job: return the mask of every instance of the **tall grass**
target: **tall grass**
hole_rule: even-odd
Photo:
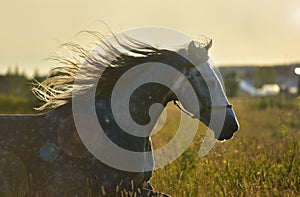
[[[277,103],[269,105],[263,108],[259,107],[261,103],[267,101],[263,98],[257,99],[250,99],[246,100],[237,98],[232,101],[241,125],[240,131],[236,134],[234,138],[224,143],[217,143],[208,155],[202,158],[198,157],[198,152],[203,138],[202,125],[199,134],[187,151],[177,160],[170,165],[162,169],[156,170],[151,181],[159,191],[163,191],[168,193],[175,197],[224,196],[295,196],[300,195],[300,112],[295,99],[285,100],[277,100],[273,101],[272,98],[268,98],[268,102]],[[163,129],[160,136],[153,139],[154,145],[160,142],[170,132],[169,127]],[[175,110],[170,107],[169,111]]]

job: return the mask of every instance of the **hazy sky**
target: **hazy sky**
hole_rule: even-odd
[[[254,0],[250,1],[238,0],[187,0],[183,1],[167,0],[153,0],[149,1],[141,0],[34,0],[1,0],[0,13],[0,72],[6,72],[8,66],[19,65],[21,71],[32,73],[35,67],[45,73],[49,68],[50,63],[43,60],[56,50],[59,44],[68,41],[77,41],[76,33],[82,30],[104,30],[103,25],[97,21],[101,20],[106,22],[114,31],[142,26],[161,26],[175,29],[194,36],[205,35],[211,37],[214,41],[214,45],[211,51],[211,55],[217,64],[261,63],[288,63],[300,60],[300,0]]]

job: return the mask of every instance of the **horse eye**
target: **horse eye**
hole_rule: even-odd
[[[191,79],[192,77],[192,75],[191,74],[187,74],[186,78],[187,76],[187,79]]]

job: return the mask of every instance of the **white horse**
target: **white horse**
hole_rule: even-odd
[[[143,80],[150,72],[154,76],[165,76],[166,80],[172,82],[171,88],[159,83],[151,83],[143,84],[134,91],[129,101],[130,118],[125,115],[121,115],[125,120],[133,119],[137,124],[142,125],[157,121],[162,109],[150,117],[149,112],[150,107],[156,103],[166,106],[168,102],[172,101],[182,110],[194,118],[198,119],[213,130],[218,140],[230,139],[239,127],[236,117],[219,80],[211,66],[207,53],[212,43],[201,45],[193,41],[189,45],[178,52],[165,49],[160,49],[138,41],[130,40],[126,43],[117,41],[119,48],[127,49],[130,53],[124,53],[109,42],[101,39],[102,51],[89,50],[75,44],[66,44],[72,57],[60,57],[55,59],[62,64],[54,69],[50,77],[33,89],[34,94],[46,103],[39,108],[52,111],[38,115],[20,115],[0,116],[0,159],[10,158],[10,163],[5,164],[14,168],[0,174],[0,181],[3,180],[5,186],[0,186],[0,191],[5,195],[18,196],[22,194],[32,196],[117,196],[124,192],[135,192],[137,196],[158,196],[163,194],[154,191],[149,182],[154,164],[152,155],[147,154],[134,162],[145,170],[135,172],[117,169],[108,165],[95,157],[83,144],[77,132],[72,111],[72,98],[91,99],[85,96],[89,90],[94,89],[96,93],[93,106],[88,106],[87,109],[95,109],[98,120],[106,136],[115,144],[125,150],[144,153],[152,151],[150,137],[154,124],[143,130],[144,136],[138,136],[126,132],[117,124],[111,101],[114,87],[123,74],[139,65],[151,62],[168,65],[180,73],[177,78],[170,78],[169,74],[153,67],[147,68],[135,75],[131,75],[129,83]],[[177,94],[189,97],[186,91],[192,87],[196,100],[188,99],[182,100]],[[121,113],[126,109],[120,105],[116,110]],[[92,125],[86,125],[86,131],[92,129]],[[23,177],[17,177],[22,173],[15,174],[16,170],[22,172]],[[182,106],[176,102],[181,100]],[[97,79],[97,84],[91,83]],[[221,124],[211,124],[216,121]]]

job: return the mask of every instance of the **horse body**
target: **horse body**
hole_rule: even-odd
[[[103,163],[88,151],[78,135],[74,121],[72,107],[71,96],[60,90],[69,91],[69,86],[77,72],[80,63],[63,59],[59,61],[72,66],[66,66],[60,75],[49,79],[36,90],[40,98],[45,99],[47,107],[57,104],[56,109],[41,115],[0,116],[0,160],[2,151],[13,154],[26,170],[28,182],[28,189],[24,189],[23,193],[30,196],[112,196],[119,195],[121,190],[136,192],[136,196],[157,196],[161,194],[153,192],[149,182],[154,166],[154,160],[152,155],[146,155],[137,162],[144,171],[132,172],[125,171],[111,167]],[[94,102],[98,120],[106,136],[116,145],[130,151],[141,152],[151,152],[151,134],[154,124],[143,130],[144,136],[136,136],[128,133],[121,128],[116,121],[112,109],[112,97],[114,86],[124,73],[138,65],[146,63],[151,64],[155,62],[168,65],[182,73],[195,89],[199,103],[200,112],[195,110],[188,102],[182,104],[186,109],[194,114],[208,126],[211,114],[212,107],[210,93],[201,72],[194,72],[194,66],[192,62],[173,51],[145,47],[139,43],[137,48],[131,50],[141,56],[114,53],[115,48],[109,45],[110,55],[119,54],[110,63],[112,67],[106,66],[97,84],[97,91]],[[174,80],[174,85],[171,89],[159,83],[146,83],[137,88],[130,97],[129,104],[130,116],[138,125],[147,125],[153,118],[155,123],[163,109],[156,110],[155,114],[150,117],[149,112],[151,105],[159,103],[163,108],[169,102],[178,100],[175,89],[185,95],[185,85]],[[231,138],[234,132],[239,128],[235,116],[218,81],[216,87],[221,92],[218,96],[218,103],[226,112],[226,117],[223,129],[217,136],[221,140]],[[87,68],[87,76],[93,76],[98,68],[103,68],[103,61],[85,52],[80,52],[84,60],[82,67],[92,65],[92,72]],[[150,69],[132,77],[132,81],[138,81],[146,75],[159,75],[160,71],[156,69]],[[207,70],[211,70],[209,64],[203,63]],[[118,112],[122,113],[124,109],[121,105]],[[194,62],[199,63],[199,59],[197,55]],[[207,61],[206,57],[201,59],[202,63]],[[74,51],[83,51],[80,47]],[[190,48],[189,55],[194,55]],[[71,92],[77,90],[73,86]],[[7,174],[4,179],[8,177],[13,175]],[[198,53],[196,47],[193,53]],[[84,97],[84,94],[76,96]],[[211,76],[215,77],[212,72]],[[102,55],[102,59],[106,58]]]
[[[65,105],[46,114],[38,115],[34,115],[0,116],[0,126],[1,130],[0,151],[4,151],[8,153],[13,153],[21,162],[21,167],[25,167],[28,177],[23,177],[25,182],[29,184],[22,189],[28,191],[23,191],[26,195],[33,196],[62,196],[86,196],[90,195],[95,196],[101,196],[105,194],[109,196],[119,190],[124,190],[129,191],[133,190],[137,191],[136,188],[144,188],[151,176],[151,172],[139,173],[121,171],[110,167],[104,164],[97,159],[85,149],[77,156],[75,150],[72,154],[72,147],[66,148],[64,143],[72,143],[76,136],[72,136],[72,132],[76,132],[75,127],[72,116],[70,105]],[[132,145],[131,149],[145,147],[144,145],[149,139],[139,141],[127,138],[120,134],[123,139],[123,146],[130,144]],[[65,132],[60,128],[71,128],[69,140],[64,142],[60,140],[60,135],[65,135],[59,132]],[[0,177],[5,179],[15,174],[5,174],[4,172],[5,177]],[[75,142],[74,146],[84,146],[79,142]],[[132,190],[132,184],[134,184],[134,188]],[[145,161],[136,161],[140,163]]]
[[[72,195],[78,194],[78,190],[85,191],[86,180],[82,179],[88,174],[86,162],[75,158],[72,158],[65,154],[62,154],[62,151],[58,143],[58,134],[59,128],[63,122],[71,113],[69,106],[63,106],[49,113],[40,115],[33,115],[1,116],[0,119],[1,134],[0,147],[1,151],[3,151],[14,154],[22,163],[20,164],[25,166],[28,177],[24,177],[24,179],[31,179],[23,182],[28,183],[28,185],[23,187],[30,190],[24,192],[30,196],[42,195],[43,196],[53,196],[65,193]],[[4,180],[9,177],[11,175],[5,175]],[[70,183],[67,185],[64,183]]]
[[[25,167],[30,178],[29,187],[29,195],[56,196],[63,194],[67,196],[80,196],[109,194],[109,196],[118,190],[135,191],[136,193],[139,187],[141,192],[158,195],[151,191],[151,187],[148,182],[152,174],[152,171],[138,172],[128,172],[112,168],[104,164],[97,159],[84,148],[79,156],[64,147],[64,143],[73,143],[67,141],[74,141],[73,134],[76,134],[76,128],[73,122],[71,104],[67,104],[45,114],[37,115],[16,115],[0,116],[0,123],[1,133],[0,148],[17,156]],[[111,140],[119,146],[129,150],[137,151],[141,152],[146,151],[151,151],[151,144],[150,137],[138,137],[125,133],[115,122],[110,108],[109,89],[105,89],[103,93],[96,97],[96,101],[95,105],[97,109],[99,121],[104,130]],[[140,124],[146,124],[149,120],[148,109],[154,103],[160,103],[165,106],[171,100],[174,95],[169,94],[169,90],[164,86],[157,84],[150,84],[137,89],[130,102],[130,106],[132,117]],[[147,165],[154,166],[153,157],[140,161],[135,161],[143,165]],[[69,139],[62,140],[63,132],[67,133]],[[72,144],[74,146],[83,146],[80,142]],[[161,115],[158,113],[157,118]]]

